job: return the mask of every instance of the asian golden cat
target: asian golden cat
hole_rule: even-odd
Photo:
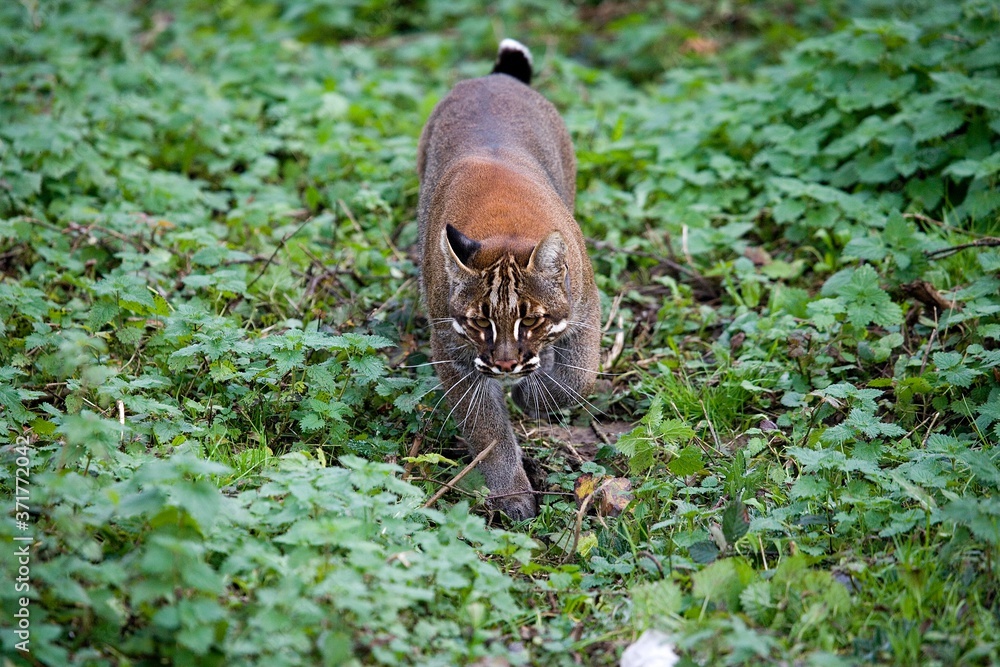
[[[503,39],[491,75],[461,82],[435,107],[419,139],[417,167],[421,183],[418,210],[422,294],[432,325],[431,345],[439,377],[471,453],[475,456],[496,441],[491,453],[478,464],[490,490],[490,504],[516,520],[535,516],[536,504],[506,406],[506,387],[510,386],[514,403],[534,418],[581,401],[594,384],[600,349],[600,299],[581,231],[573,216],[577,168],[569,133],[554,106],[529,86],[533,62],[527,47],[513,40]]]

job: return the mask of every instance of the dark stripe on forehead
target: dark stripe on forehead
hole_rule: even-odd
[[[486,271],[489,288],[488,300],[494,313],[505,311],[515,311],[518,306],[517,294],[520,290],[520,269],[513,256],[509,256],[501,258]]]

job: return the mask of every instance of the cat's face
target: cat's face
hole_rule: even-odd
[[[555,341],[570,324],[570,288],[564,259],[565,244],[557,232],[539,243],[526,261],[520,261],[512,254],[502,255],[483,269],[471,268],[469,259],[478,249],[478,244],[450,228],[446,241],[451,249],[446,254],[450,265],[448,269],[450,290],[449,309],[452,327],[475,352],[474,365],[483,374],[504,379],[526,375],[539,369],[543,349]]]

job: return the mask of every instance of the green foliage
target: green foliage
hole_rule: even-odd
[[[630,432],[621,436],[616,443],[616,449],[622,454],[628,457],[631,470],[635,475],[652,467],[658,444],[661,447],[677,444],[693,437],[695,432],[679,420],[663,418],[663,399],[658,395],[652,401],[649,408],[637,427]],[[699,450],[688,447],[677,452],[670,464],[671,471],[678,475],[691,474],[700,471],[703,467]]]
[[[139,660],[218,664],[340,664],[361,660],[373,664],[455,664],[499,652],[494,628],[521,613],[511,594],[511,581],[481,558],[481,553],[526,560],[533,543],[523,536],[489,529],[461,503],[444,512],[420,509],[421,490],[397,479],[395,468],[350,457],[342,458],[343,468],[325,468],[300,455],[289,456],[264,476],[259,487],[223,495],[212,478],[230,472],[224,467],[187,454],[158,461],[141,461],[122,456],[117,462],[122,479],[102,470],[95,477],[66,471],[36,473],[33,501],[42,518],[34,526],[43,545],[31,564],[38,609],[32,617],[35,631],[49,637],[33,650],[38,659],[49,664],[90,664],[92,660],[125,654]],[[18,533],[8,518],[1,529],[8,538]],[[11,590],[3,592],[5,606],[14,604]],[[15,568],[8,554],[4,566]]]
[[[274,0],[219,4],[182,0],[147,5],[89,1],[0,5],[0,433],[0,486],[13,493],[18,455],[31,457],[32,659],[41,664],[537,664],[617,664],[622,647],[648,627],[669,632],[688,664],[992,664],[999,661],[1000,437],[1000,189],[1000,16],[991,2],[673,2],[606,3]],[[421,508],[424,496],[455,474],[446,415],[425,351],[428,330],[416,303],[416,137],[433,104],[457,79],[486,72],[497,38],[510,35],[534,47],[540,89],[565,116],[579,156],[577,218],[597,250],[592,257],[620,351],[582,417],[628,425],[589,451],[521,431],[549,491],[570,492],[580,472],[631,478],[633,499],[621,516],[586,515],[561,495],[546,495],[528,537],[487,527],[462,501],[442,511]],[[556,441],[596,430],[575,421]],[[0,528],[6,539],[23,533],[6,514]],[[9,549],[1,559],[6,581],[18,566]],[[383,459],[407,461],[411,483]],[[474,476],[464,490],[481,507]],[[24,662],[4,632],[4,652]]]

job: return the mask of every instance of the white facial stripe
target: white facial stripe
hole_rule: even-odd
[[[535,366],[540,364],[540,357],[536,355],[535,355],[525,363],[525,366]]]
[[[508,302],[509,308],[513,311],[517,309],[517,298],[514,287],[515,286],[514,263],[513,257],[512,256],[508,266],[508,274],[509,278],[508,289]]]
[[[497,333],[496,326],[495,322],[491,319],[490,324],[492,332],[493,339],[494,343],[497,339]]]
[[[478,368],[482,369],[483,368],[487,368],[487,364],[477,357],[476,356],[473,360],[474,365]]]
[[[568,325],[568,321],[564,319],[550,328],[550,333],[559,333],[566,329]]]
[[[513,335],[515,340],[519,340],[519,328],[521,323],[521,319],[519,318],[515,320],[513,328]]]
[[[495,271],[493,275],[489,299],[492,308],[496,308],[499,297],[499,293],[501,281],[500,278],[499,271]]]
[[[455,331],[461,335],[465,336],[465,331],[458,321],[452,318],[452,326]]]

